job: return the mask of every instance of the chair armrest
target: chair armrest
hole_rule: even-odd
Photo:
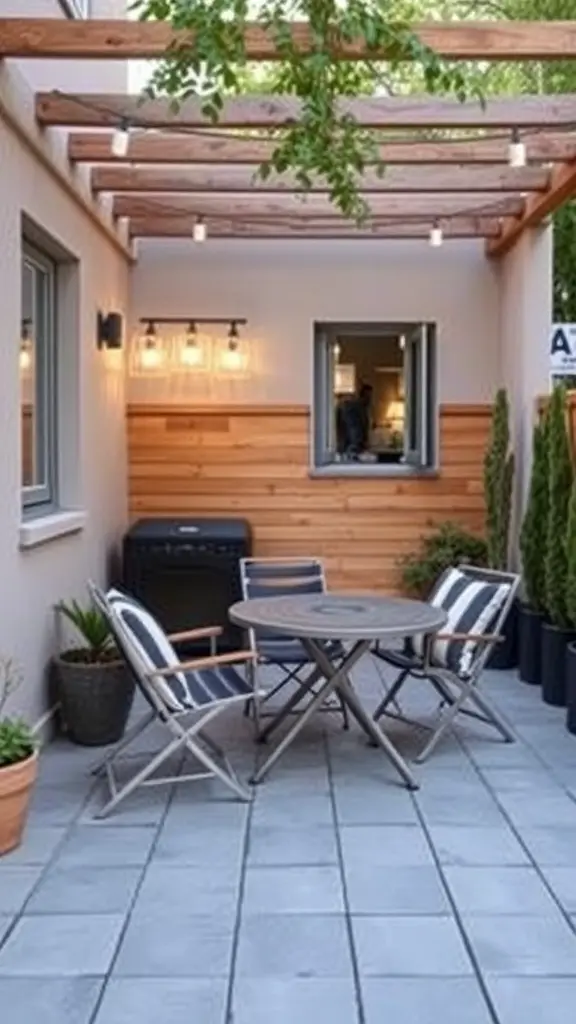
[[[504,637],[498,634],[484,634],[462,633],[439,633],[432,636],[432,641],[443,640],[470,641],[477,643],[499,643],[504,641]]]
[[[223,628],[220,626],[212,626],[210,627],[205,627],[188,630],[171,634],[168,635],[168,639],[173,643],[190,639],[198,639],[206,637],[214,637],[221,636],[223,632]]]
[[[256,657],[254,653],[250,651],[238,651],[228,654],[216,655],[179,662],[175,665],[160,669],[156,669],[146,674],[147,678],[165,677],[170,676],[182,671],[195,670],[248,661],[255,661]]]

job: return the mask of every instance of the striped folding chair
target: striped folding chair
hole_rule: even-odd
[[[103,818],[139,787],[197,780],[216,776],[242,799],[251,800],[251,792],[241,781],[232,767],[225,753],[207,733],[206,727],[229,706],[253,700],[253,686],[237,671],[236,663],[253,661],[253,652],[245,651],[180,661],[172,644],[180,641],[216,636],[223,631],[218,627],[197,629],[168,636],[148,610],[139,601],[114,588],[105,595],[91,582],[89,588],[92,598],[108,623],[117,646],[147,703],[147,710],[112,751],[94,769],[94,774],[106,776],[110,797],[95,817]],[[161,724],[167,732],[167,744],[121,786],[115,771],[120,754],[153,723]],[[174,754],[189,750],[206,770],[189,774],[156,776],[156,772]]]
[[[427,758],[447,731],[452,727],[458,714],[466,714],[494,727],[507,742],[515,741],[514,733],[486,696],[478,690],[480,678],[495,644],[502,641],[502,630],[518,590],[520,578],[517,574],[462,565],[448,570],[438,580],[428,600],[432,604],[445,610],[448,622],[439,634],[414,638],[406,643],[404,651],[400,652],[375,647],[373,654],[399,670],[399,674],[375,712],[374,719],[378,720],[383,714],[428,728],[422,723],[415,723],[400,712],[389,710],[392,703],[398,708],[398,695],[409,677],[428,680],[440,697],[439,719],[428,741],[416,759],[420,763]]]
[[[262,698],[253,702],[256,730],[261,740],[265,740],[287,715],[297,711],[304,698],[316,694],[315,685],[319,679],[319,671],[298,639],[275,635],[269,631],[250,629],[249,634],[249,646],[255,657],[254,667],[273,666],[280,671],[281,677],[278,683],[268,690]],[[286,557],[282,558],[244,558],[240,560],[240,573],[243,599],[287,596],[303,594],[326,593],[325,573],[321,559]],[[273,721],[260,735],[258,719],[267,716],[261,712],[259,705],[268,701],[292,681],[298,687],[280,713],[269,713]],[[341,713],[343,721],[343,728],[348,729],[348,714],[346,706],[339,697],[329,698],[321,710]],[[331,662],[345,656],[344,646],[334,640],[328,652]]]

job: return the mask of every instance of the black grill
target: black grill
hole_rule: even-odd
[[[125,536],[123,548],[123,583],[125,588],[145,604],[169,633],[210,625],[221,625],[224,632],[218,643],[218,651],[228,651],[242,646],[242,632],[228,621],[229,606],[241,598],[239,559],[251,554],[251,537],[248,522],[240,519],[187,519],[148,519],[137,521]],[[209,643],[203,641],[181,645],[179,653],[203,653],[209,649]]]

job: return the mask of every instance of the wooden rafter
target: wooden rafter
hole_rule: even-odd
[[[167,23],[103,19],[82,21],[41,18],[0,18],[0,57],[38,58],[153,59],[162,57],[168,46],[187,37],[175,33]],[[576,57],[576,25],[574,21],[552,22],[489,21],[485,22],[426,22],[414,26],[421,41],[443,56],[455,60],[511,61],[568,59]],[[247,26],[245,38],[247,56],[252,60],[275,60],[278,55],[272,37],[259,26]],[[360,59],[367,57],[367,49],[362,41],[348,43],[337,55],[342,59]],[[304,54],[310,47],[309,29],[305,24],[294,24],[293,37]],[[386,58],[387,54],[370,52],[368,56]]]
[[[114,157],[111,151],[112,134],[105,132],[70,132],[68,144],[68,155],[72,161],[95,163],[113,163],[120,166],[124,163],[151,164],[259,164],[270,157],[273,145],[265,140],[225,136],[214,133],[177,134],[173,132],[150,133],[134,131],[130,137],[128,152],[125,157]],[[379,155],[385,164],[477,164],[494,165],[507,163],[509,135],[503,135],[501,139],[471,139],[458,141],[424,140],[385,142],[379,147]],[[576,136],[543,132],[523,137],[529,162],[557,162],[576,158]]]
[[[526,229],[536,227],[565,203],[576,196],[576,161],[554,168],[548,190],[541,194],[526,198],[524,213],[519,217],[513,217],[505,222],[498,238],[487,244],[487,253],[494,257],[501,257],[511,250]]]
[[[292,175],[272,175],[265,180],[257,177],[257,167],[197,167],[181,170],[125,167],[95,167],[91,176],[92,189],[96,192],[195,193],[298,192],[299,188]],[[368,171],[358,179],[359,189],[365,193],[424,193],[467,192],[516,193],[547,189],[551,172],[544,168],[475,167],[446,169],[440,166],[431,165],[419,167],[391,167],[381,176],[375,171]],[[326,183],[318,180],[309,191],[313,193],[328,191]]]
[[[573,127],[576,123],[576,95],[553,95],[490,99],[483,108],[479,101],[460,102],[451,98],[409,97],[361,97],[343,101],[341,109],[355,117],[358,123],[368,128],[381,129],[504,128]],[[123,121],[146,127],[205,128],[211,124],[202,112],[202,102],[196,97],[185,100],[176,111],[167,98],[143,100],[137,96],[110,94],[64,94],[53,92],[36,94],[36,117],[42,125],[77,126],[116,126]],[[221,128],[270,128],[279,127],[299,118],[300,104],[296,98],[281,96],[255,97],[251,96],[226,99],[219,121]]]
[[[295,222],[287,219],[275,224],[268,221],[211,219],[207,218],[208,238],[232,239],[236,238],[277,240],[281,239],[330,240],[428,239],[431,225],[424,222],[379,224],[370,229],[359,229],[347,224],[336,224],[331,227],[323,223]],[[183,215],[175,218],[160,216],[131,217],[129,224],[131,237],[177,237],[191,239],[195,219],[193,215]],[[445,238],[497,238],[500,231],[499,220],[492,218],[462,218],[453,219],[442,223]]]
[[[163,198],[137,195],[116,195],[113,208],[115,216],[130,217],[178,217],[189,213],[205,217],[292,218],[304,221],[316,218],[326,218],[336,223],[347,223],[335,209],[329,197],[321,194],[312,195],[303,200],[298,196],[288,194],[276,197],[247,193],[240,196],[213,195],[208,197],[204,194]],[[372,195],[369,200],[371,216],[392,219],[426,218],[431,219],[476,213],[482,215],[499,217],[522,214],[525,199],[514,197],[498,198],[491,194],[477,193],[429,195]]]

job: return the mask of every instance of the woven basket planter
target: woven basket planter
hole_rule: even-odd
[[[71,659],[65,653],[54,660],[62,722],[67,735],[76,743],[87,746],[103,746],[118,742],[122,738],[133,702],[135,683],[123,662],[115,661],[94,664]]]

